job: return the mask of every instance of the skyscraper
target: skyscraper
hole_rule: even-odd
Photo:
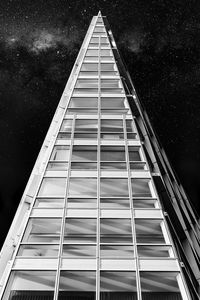
[[[3,300],[69,299],[134,300],[163,299],[161,300],[198,299],[199,261],[199,225],[195,213],[191,207],[182,187],[175,177],[163,150],[160,146],[146,114],[138,98],[128,73],[120,57],[107,20],[99,14],[93,18],[47,134],[2,250],[0,260],[1,296]]]

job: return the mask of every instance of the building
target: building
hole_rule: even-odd
[[[2,250],[0,260],[1,300],[44,300],[48,299],[99,300],[152,300],[185,300],[198,299],[199,275],[199,226],[197,217],[191,207],[182,187],[175,177],[163,150],[160,146],[146,114],[139,100],[127,71],[120,57],[106,18],[99,14],[93,18],[66,86],[33,170]]]

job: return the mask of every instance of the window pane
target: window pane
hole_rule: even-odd
[[[83,97],[79,98],[75,97],[72,97],[70,101],[69,108],[89,108],[93,107],[91,108],[97,107],[98,101],[97,103],[98,99],[99,98],[92,98],[94,97],[89,98],[89,97],[85,98]]]
[[[71,165],[71,169],[74,170],[96,170],[97,168],[97,163],[83,162],[85,163],[79,162],[72,162]]]
[[[65,242],[70,243],[86,243],[95,242],[96,240],[96,219],[84,219],[70,218],[72,219],[67,218],[66,220],[65,227],[65,231],[64,236]]]
[[[126,120],[126,126],[127,132],[135,132],[133,124],[133,121],[131,120]]]
[[[154,244],[165,243],[165,241],[163,233],[161,227],[161,221],[159,220],[138,219],[137,219],[135,220],[136,234],[137,243],[143,243]]]
[[[101,149],[101,154],[100,152],[101,157],[101,161],[125,161],[125,148],[123,147],[116,147],[102,146]]]
[[[67,161],[69,160],[69,156],[70,150],[69,146],[54,146],[50,159],[50,160],[59,161]]]
[[[163,246],[156,246],[146,245],[144,246],[138,246],[138,255],[141,257],[170,257],[170,252],[169,254],[170,248],[171,247]]]
[[[101,164],[101,169],[106,170],[126,170],[126,163],[112,162],[104,162],[102,163]]]
[[[74,257],[72,258],[81,257],[88,258],[92,257],[96,257],[96,246],[88,245],[63,245],[63,251],[62,255],[66,257]]]
[[[95,146],[75,146],[73,147],[72,156],[72,161],[83,161],[88,162],[93,161],[97,161],[97,147]]]
[[[60,198],[36,198],[36,200],[34,206],[34,207],[41,208],[58,208],[63,207],[64,203],[64,199]]]
[[[132,241],[132,235],[131,220],[129,219],[101,219],[100,222],[101,243],[131,243]]]
[[[172,272],[141,272],[140,275],[142,294],[143,298],[149,297],[146,299],[152,299],[155,297],[159,300],[168,299],[172,299],[180,300],[182,299],[178,285],[176,277],[177,277],[178,273]]]
[[[133,246],[128,246],[130,245],[125,246],[117,245],[101,245],[100,248],[100,252],[101,258],[106,258],[104,257],[111,258],[129,258],[129,259],[134,257],[134,251]]]
[[[101,139],[112,140],[119,140],[124,139],[124,133],[101,133]]]
[[[114,209],[126,208],[126,209],[130,207],[130,204],[129,199],[125,198],[101,198],[100,201],[101,208],[116,208]]]
[[[94,199],[88,198],[68,198],[67,201],[67,207],[70,208],[96,208],[97,204],[97,200],[95,197]]]
[[[96,282],[96,276],[95,271],[61,271],[60,278],[58,299],[74,299],[78,300],[80,299],[91,300],[95,300]]]
[[[106,132],[123,132],[123,121],[121,120],[110,120],[102,119],[101,122],[101,131]]]
[[[97,179],[95,178],[70,178],[69,189],[69,196],[88,196],[92,196],[90,197],[96,196],[97,192]]]
[[[77,119],[75,123],[75,131],[80,131],[78,132],[82,131],[86,132],[89,131],[89,132],[93,131],[97,131],[98,127],[98,125],[97,120],[91,120],[81,119]]]
[[[129,156],[129,160],[132,161],[141,161],[141,158],[139,152],[139,148],[135,147],[130,147],[128,148]]]
[[[23,238],[23,242],[36,242],[47,243],[51,242],[52,243],[56,243],[59,241],[60,237],[61,219],[53,218],[33,218],[35,219],[30,219],[26,228],[26,230]]]
[[[62,131],[71,132],[72,130],[72,126],[73,120],[71,119],[65,119],[62,123],[62,125],[60,131]]]
[[[55,162],[54,164],[54,162],[50,162],[49,164],[48,162],[47,169],[47,170],[52,171],[60,171],[60,170],[64,171],[68,170],[68,163]]]
[[[16,271],[12,272],[9,281],[8,285],[3,297],[3,300],[12,299],[30,299],[34,300],[41,299],[46,299],[53,300],[56,272],[51,270],[52,271],[26,271]]]
[[[100,299],[103,300],[113,299],[122,300],[128,299],[131,300],[135,300],[137,299],[136,276],[135,272],[117,271],[101,271],[100,276]]]
[[[25,256],[32,257],[39,257],[54,256],[58,256],[58,245],[24,245],[20,246],[17,256],[18,255],[19,256],[27,257]]]
[[[128,184],[128,180],[123,178],[117,179],[111,179],[105,178],[107,179],[101,178],[100,183],[100,192],[101,196],[110,197],[116,197],[125,196],[129,196]]]
[[[39,194],[37,195],[42,196],[51,196],[49,197],[56,196],[64,196],[65,192],[66,180],[66,178],[44,178],[40,187]]]
[[[149,181],[151,180],[147,179],[131,179],[132,188],[132,192],[134,197],[151,197],[151,194],[149,186]]]

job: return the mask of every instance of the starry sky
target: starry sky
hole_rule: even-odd
[[[97,14],[100,9],[107,17],[120,52],[128,68],[139,96],[148,113],[149,117],[174,169],[182,183],[194,207],[200,212],[199,196],[200,192],[200,155],[199,151],[200,145],[200,1],[189,0],[71,0],[0,0],[0,142],[0,188],[1,206],[0,211],[1,243],[3,242],[25,187],[67,80],[92,17]]]

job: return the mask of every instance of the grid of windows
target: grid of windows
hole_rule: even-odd
[[[174,250],[169,239],[165,222],[141,145],[125,94],[108,37],[103,24],[103,20],[99,17],[90,40],[66,111],[49,158],[44,175],[40,185],[26,226],[19,246],[16,253],[18,268],[12,270],[9,281],[3,300],[23,297],[35,300],[42,295],[42,299],[93,299],[109,300],[116,299],[122,300],[133,299],[159,299],[176,300],[183,299],[180,292],[181,280],[180,273],[177,269]],[[36,262],[45,257],[44,267]],[[171,264],[171,269],[164,270],[167,264]],[[32,270],[31,263],[34,270],[30,272],[26,269]]]

